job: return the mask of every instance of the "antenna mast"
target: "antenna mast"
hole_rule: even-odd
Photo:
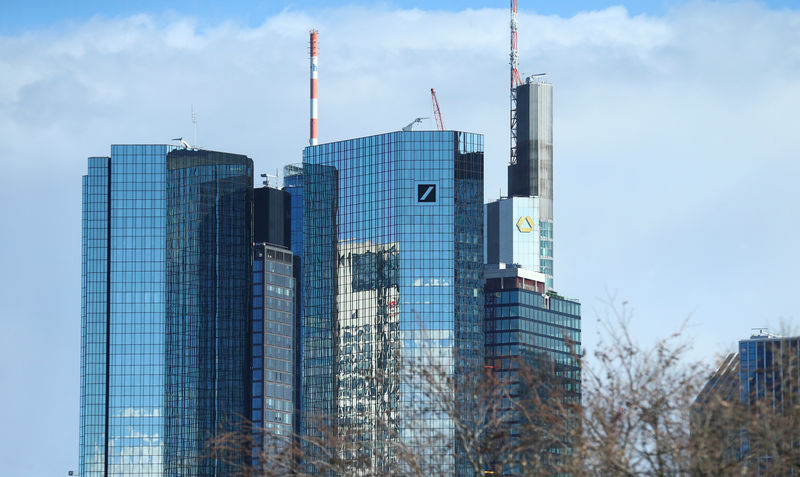
[[[445,129],[441,113],[435,91],[432,87],[431,92],[433,107],[434,115],[438,131],[444,131]]]
[[[312,29],[310,32],[310,132],[309,145],[313,146],[318,144],[318,69],[317,65],[318,57],[318,30]]]
[[[193,125],[194,131],[193,143],[196,148],[197,144],[197,113],[195,112],[193,108],[193,103],[191,106],[191,117]]]
[[[522,84],[518,69],[518,52],[517,48],[518,36],[518,25],[517,20],[518,0],[510,0],[511,13],[510,24],[510,159],[509,163],[513,165],[517,163],[517,119],[516,115],[517,109],[517,96],[516,87]]]

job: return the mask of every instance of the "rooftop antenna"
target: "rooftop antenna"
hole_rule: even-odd
[[[407,132],[412,131],[414,125],[417,124],[421,124],[422,120],[429,119],[428,117],[419,117],[415,119],[410,123],[401,129],[403,130],[401,131]]]
[[[260,174],[260,176],[265,179],[261,182],[264,186],[269,187],[269,184],[270,178],[275,178],[277,183],[278,173],[278,171],[276,167],[276,174],[272,175],[265,173]]]
[[[193,142],[196,148],[197,146],[197,114],[194,110],[193,107],[193,103],[191,106],[191,117],[194,129],[194,135]]]
[[[517,47],[518,39],[518,25],[517,20],[518,0],[510,0],[511,17],[510,20],[510,109],[510,159],[509,163],[513,165],[517,163],[517,96],[516,87],[522,84],[518,69],[518,51]]]

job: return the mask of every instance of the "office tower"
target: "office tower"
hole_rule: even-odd
[[[295,400],[293,375],[295,371],[294,350],[294,301],[293,254],[286,248],[257,242],[254,246],[253,277],[252,371],[252,394],[251,417],[253,426],[266,432],[260,433],[257,443],[267,450],[277,449],[282,445],[280,441],[265,442],[259,437],[268,436],[291,436],[293,431]]]
[[[545,274],[547,289],[553,289],[553,129],[552,85],[537,77],[528,77],[526,82],[515,87],[516,103],[514,133],[516,138],[515,163],[508,165],[508,197],[502,197],[486,205],[486,234],[485,238],[487,263],[512,263],[521,265],[529,270]]]
[[[579,406],[581,397],[580,343],[580,305],[577,300],[565,298],[554,292],[553,241],[553,123],[552,86],[540,77],[528,77],[525,82],[515,81],[516,66],[512,57],[512,138],[511,163],[508,167],[508,195],[485,205],[485,240],[486,248],[485,287],[486,301],[484,329],[486,336],[486,364],[515,391],[515,399],[527,393],[537,393],[543,396],[557,396],[569,410]],[[555,464],[571,451],[572,442],[566,433],[560,445],[542,445],[536,458],[546,464]],[[521,442],[518,437],[530,423],[512,417],[512,445]],[[521,365],[527,370],[552,369],[551,373],[541,373],[535,382],[523,379],[518,370]],[[512,465],[498,471],[519,473],[521,469]],[[566,424],[577,416],[563,415]],[[512,39],[515,34],[515,26],[512,21]],[[512,20],[516,12],[512,4]]]
[[[294,257],[290,249],[290,196],[286,191],[266,186],[254,189],[253,301],[251,353],[252,365],[251,412],[250,417],[254,428],[255,446],[253,453],[277,451],[288,442],[295,429],[295,387],[294,376],[297,365],[295,358],[296,344],[295,315],[295,283],[293,268]]]
[[[457,455],[453,423],[445,416],[430,413],[427,417],[414,413],[414,406],[438,396],[427,396],[403,380],[428,364],[439,366],[450,379],[481,369],[483,357],[482,315],[483,213],[483,136],[476,134],[452,131],[415,131],[390,133],[309,147],[304,150],[303,177],[303,434],[317,436],[319,418],[333,419],[342,425],[356,426],[371,468],[358,470],[377,472],[391,460],[391,452],[381,451],[391,444],[383,432],[400,437],[423,457],[438,465],[436,474],[449,475],[462,466]],[[452,436],[424,446],[426,434]],[[386,429],[371,425],[375,419],[387,425]]]
[[[82,301],[80,459],[80,476],[224,475],[227,466],[207,457],[206,440],[220,429],[230,429],[249,409],[249,324],[251,311],[252,196],[253,164],[247,156],[203,150],[179,149],[166,145],[112,145],[110,157],[91,157],[83,180]]]
[[[701,448],[702,452],[692,456],[694,462],[708,458],[710,454],[732,469],[726,473],[740,475],[796,475],[800,453],[796,439],[800,414],[800,337],[783,337],[763,331],[739,342],[738,352],[728,356],[708,381],[692,405],[691,414],[691,427],[694,450]]]
[[[534,392],[554,409],[570,410],[581,403],[581,372],[579,358],[581,351],[581,325],[580,302],[546,291],[545,275],[515,265],[495,264],[485,266],[485,345],[486,363],[508,387],[512,399]],[[569,435],[562,435],[560,444],[542,439],[540,460],[545,466],[554,463],[570,452],[573,444]],[[526,421],[509,404],[502,409],[512,416],[509,420],[510,437],[518,441],[522,433],[529,442],[533,438],[530,434],[544,428]],[[519,476],[521,468],[496,469]],[[574,419],[577,424],[577,415],[565,415],[563,419]],[[537,389],[527,389],[531,384]],[[558,399],[558,403],[547,400]],[[548,382],[538,382],[541,378]]]

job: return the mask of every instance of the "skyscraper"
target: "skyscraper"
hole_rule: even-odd
[[[546,284],[549,289],[554,288],[553,245],[553,86],[542,79],[528,77],[526,82],[515,87],[517,102],[515,131],[516,135],[516,163],[508,165],[508,197],[502,197],[486,205],[486,251],[487,263],[513,263],[521,265],[528,270],[543,273],[546,277]]]
[[[528,77],[524,83],[513,83],[512,97],[516,99],[516,110],[512,109],[512,133],[516,146],[508,172],[508,195],[485,205],[486,266],[485,271],[486,314],[484,323],[487,365],[506,380],[514,398],[527,393],[558,396],[570,410],[581,404],[581,373],[579,359],[581,340],[580,302],[554,293],[553,238],[553,86],[539,77]],[[570,438],[566,435],[556,437],[556,441],[539,449],[538,459],[546,465],[557,462],[562,456],[572,452]],[[523,382],[518,371],[520,367],[552,369],[538,377],[538,382]],[[527,425],[514,417],[513,439],[519,438],[519,425]],[[519,473],[520,469],[512,462],[503,471]],[[574,416],[564,415],[568,428]],[[512,75],[517,66],[512,61]]]
[[[537,415],[558,410],[566,425],[558,428],[577,428],[577,415],[566,415],[574,410],[581,400],[581,371],[579,359],[581,351],[581,325],[580,302],[546,291],[545,275],[515,265],[495,264],[485,267],[485,334],[486,364],[507,386],[509,398],[520,399],[529,404],[536,400],[524,397],[534,392],[549,408],[531,412]],[[562,475],[553,469],[557,462],[573,451],[570,433],[559,434],[553,429],[544,436],[532,436],[546,428],[544,424],[527,422],[513,405],[509,403],[501,406],[511,439],[518,443],[522,435],[526,444],[520,448],[514,448],[516,462],[506,462],[505,468],[498,464],[496,470],[513,475],[530,475],[534,474]],[[525,459],[528,467],[522,467],[523,454],[533,452],[534,442],[538,456]],[[547,402],[555,398],[560,402]]]
[[[291,221],[290,194],[285,190],[265,186],[254,189],[253,299],[252,352],[251,422],[254,428],[255,454],[282,451],[296,430],[297,380],[299,362],[296,358],[298,342],[297,316],[295,312],[295,258],[289,249],[291,242]],[[255,465],[264,465],[255,458]]]
[[[251,420],[254,427],[266,431],[266,435],[283,436],[290,437],[294,431],[293,425],[295,405],[294,376],[296,364],[294,358],[294,279],[292,270],[293,256],[289,249],[264,243],[256,243],[254,247],[253,280],[252,367],[252,395]],[[258,444],[264,444],[267,451],[281,447],[279,442],[262,442],[263,434],[259,432]]]
[[[181,149],[166,145],[112,145],[110,157],[89,157],[87,174],[83,179],[80,476],[224,475],[226,466],[206,456],[205,441],[221,428],[228,428],[249,411],[250,356],[248,327],[252,303],[251,283],[253,163],[247,156],[203,150]]]
[[[410,366],[438,365],[450,379],[481,368],[483,356],[482,315],[483,213],[483,136],[455,131],[418,131],[390,133],[309,147],[304,150],[303,283],[303,433],[313,437],[319,417],[334,418],[339,424],[357,427],[373,471],[380,469],[391,456],[380,453],[388,434],[400,438],[435,465],[440,475],[452,474],[459,466],[454,425],[446,416],[414,413],[415,407],[432,398],[404,378],[415,371]],[[447,437],[423,447],[424,437],[434,434]],[[372,426],[371,417],[377,417],[385,426]]]
[[[782,337],[763,331],[739,342],[738,352],[728,355],[700,392],[691,409],[691,426],[694,454],[693,463],[698,467],[709,462],[726,465],[726,474],[747,475],[796,475],[800,452],[797,442],[797,433],[800,422],[800,337]]]

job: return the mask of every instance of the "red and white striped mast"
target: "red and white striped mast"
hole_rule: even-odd
[[[511,35],[510,40],[510,164],[517,164],[517,120],[516,116],[517,108],[517,98],[516,87],[522,84],[518,69],[518,52],[517,48],[518,36],[517,32],[518,28],[517,18],[518,0],[510,0],[511,13],[510,24],[510,31]]]
[[[313,28],[310,32],[310,132],[309,145],[313,146],[318,144],[318,31]]]

